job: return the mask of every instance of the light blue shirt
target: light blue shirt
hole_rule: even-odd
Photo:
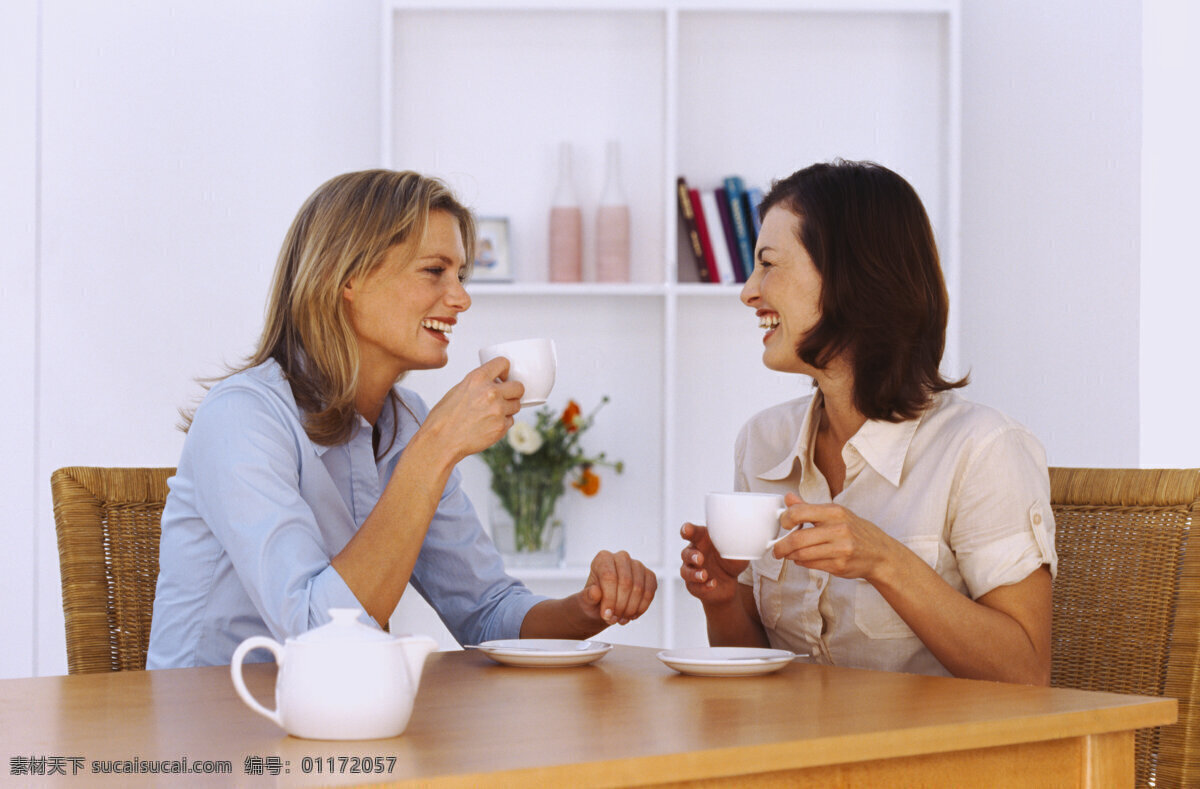
[[[329,621],[329,607],[363,607],[330,562],[359,529],[382,495],[403,450],[429,411],[414,392],[396,386],[396,414],[387,403],[377,421],[385,448],[396,425],[396,441],[377,462],[374,455],[371,426],[362,416],[350,441],[331,447],[317,445],[306,436],[296,402],[278,364],[272,360],[215,384],[195,413],[163,513],[159,572],[147,664],[148,669],[229,664],[236,645],[249,636],[265,634],[282,641]],[[502,562],[462,488],[457,468],[451,475],[423,543],[409,583],[434,607],[454,637],[464,644],[518,636],[525,615],[541,598],[505,573]],[[269,654],[256,649],[249,659],[268,660]]]

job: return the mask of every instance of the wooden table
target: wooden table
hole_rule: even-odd
[[[1130,786],[1133,779],[1133,729],[1175,722],[1176,700],[885,673],[794,663],[774,674],[744,678],[703,678],[678,675],[657,660],[652,649],[619,647],[591,666],[552,669],[501,667],[477,652],[439,652],[429,658],[407,732],[395,739],[351,742],[307,741],[289,737],[237,699],[226,667],[26,679],[0,681],[0,737],[6,762],[0,782],[24,785],[205,786],[233,785],[253,787],[379,783],[458,787],[639,785],[702,782],[704,786],[743,786],[753,782],[791,786]],[[228,763],[229,773],[172,775],[92,774],[110,762],[158,760],[179,768],[186,757],[189,769],[202,762]],[[274,665],[246,666],[247,685],[262,700],[273,699]]]

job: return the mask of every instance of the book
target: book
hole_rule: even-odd
[[[689,197],[692,204],[693,212],[697,230],[700,240],[708,273],[708,281],[714,283],[721,282],[703,208],[700,192],[696,189],[689,188]]]
[[[743,274],[743,281],[752,274],[754,266],[754,241],[751,236],[752,232],[746,206],[746,190],[742,179],[738,176],[730,176],[725,179],[725,190],[728,198],[733,232]]]
[[[745,282],[746,276],[733,224],[731,208],[728,192],[724,187],[717,187],[714,192],[721,217],[723,230],[728,248],[735,280],[740,283]]]
[[[755,244],[761,228],[761,220],[759,212],[759,206],[762,202],[764,198],[764,193],[760,188],[754,187],[748,187],[745,192],[746,203],[751,221],[751,226]]]
[[[733,268],[733,264],[725,234],[715,190],[700,190],[702,211],[696,214],[703,213],[718,276],[714,281],[725,283],[733,283],[737,281]]]
[[[710,282],[710,277],[708,265],[697,227],[696,219],[686,179],[681,176],[677,180],[677,192],[679,207],[679,216],[682,223],[682,229],[693,255],[693,263],[700,282]],[[679,260],[681,269],[683,261]]]

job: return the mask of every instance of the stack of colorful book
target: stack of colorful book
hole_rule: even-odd
[[[760,224],[757,208],[763,197],[762,191],[754,187],[747,188],[739,175],[725,177],[723,185],[713,189],[698,189],[690,187],[684,176],[677,178],[677,188],[681,231],[688,239],[696,272],[701,282],[720,283],[745,282],[752,272],[754,265],[754,249]],[[687,261],[680,259],[681,270]]]

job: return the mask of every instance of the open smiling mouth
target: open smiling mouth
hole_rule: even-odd
[[[765,330],[764,340],[773,334],[780,322],[779,314],[764,314],[759,316],[759,328]]]
[[[435,333],[443,339],[448,341],[448,337],[452,332],[453,328],[451,324],[432,319],[426,319],[421,321],[421,326]]]

